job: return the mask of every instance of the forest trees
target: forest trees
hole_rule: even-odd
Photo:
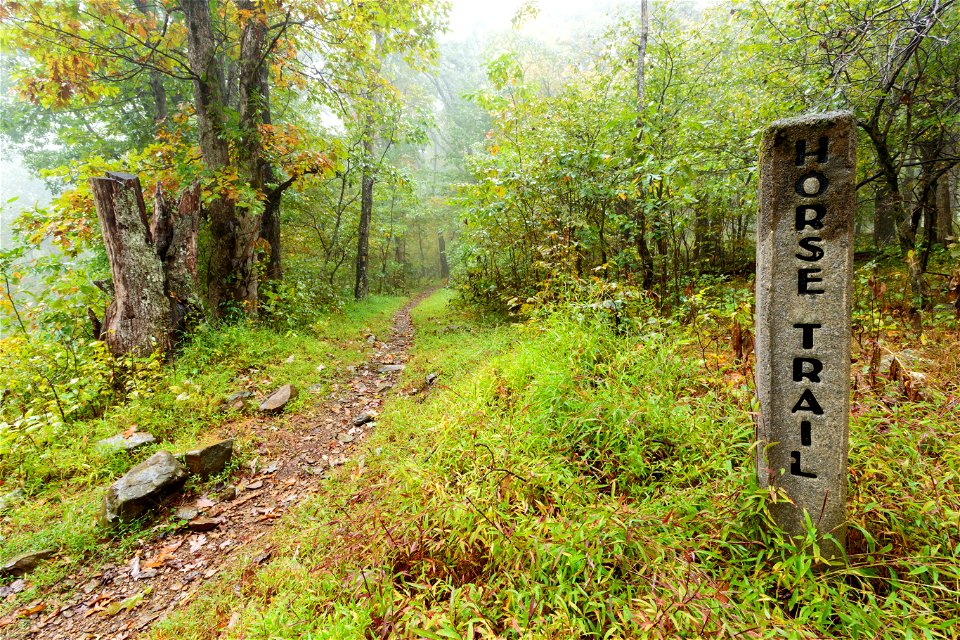
[[[466,221],[462,259],[467,294],[480,301],[518,307],[535,296],[590,282],[639,289],[660,306],[673,307],[695,290],[701,277],[751,273],[756,184],[756,139],[763,127],[777,118],[842,108],[854,110],[860,132],[860,173],[859,248],[869,248],[867,233],[872,229],[879,241],[896,240],[912,281],[914,313],[931,301],[923,275],[936,245],[951,235],[960,134],[960,13],[953,2],[847,0],[820,6],[801,2],[731,2],[699,14],[683,7],[652,4],[648,29],[641,9],[620,15],[592,44],[569,54],[564,72],[544,78],[535,56],[519,47],[488,62],[489,89],[476,96],[493,121],[484,153],[471,158],[475,182],[462,190]]]
[[[875,203],[873,225],[876,243],[881,247],[896,241],[909,269],[916,313],[930,302],[924,278],[933,246],[951,235],[953,214],[950,182],[960,163],[960,50],[957,40],[960,20],[956,2],[848,0],[820,8],[794,2],[771,10],[757,2],[755,11],[761,26],[769,29],[773,58],[786,63],[795,75],[810,75],[819,86],[808,85],[807,105],[812,109],[833,105],[853,109],[869,156],[859,189],[873,191]]]
[[[51,236],[75,252],[97,244],[93,201],[85,180],[116,169],[140,172],[146,191],[177,192],[199,180],[202,187],[204,281],[199,288],[214,319],[235,312],[256,313],[260,279],[280,277],[280,203],[283,193],[308,173],[328,177],[343,160],[336,155],[338,133],[319,125],[325,109],[334,111],[345,129],[372,126],[386,109],[377,108],[391,97],[372,98],[387,82],[380,70],[380,58],[397,55],[421,66],[432,59],[434,37],[443,24],[445,5],[431,0],[399,0],[387,3],[350,2],[320,5],[312,2],[260,0],[149,2],[145,0],[99,0],[95,2],[31,0],[1,4],[4,34],[25,104],[5,104],[7,135],[26,149],[34,139],[55,137],[58,151],[46,165],[63,176],[66,189],[49,209],[25,216],[20,223],[35,241]],[[373,56],[367,42],[383,43]],[[371,153],[363,165],[373,172]]]

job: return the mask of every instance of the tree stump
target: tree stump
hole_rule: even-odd
[[[135,174],[108,171],[105,177],[91,178],[90,183],[113,280],[113,297],[99,330],[99,338],[104,340],[113,354],[145,356],[157,350],[166,351],[172,346],[175,334],[181,332],[192,304],[197,260],[197,233],[199,213],[199,187],[195,185],[184,192],[176,212],[165,200],[158,185],[154,221],[148,224],[140,180]]]

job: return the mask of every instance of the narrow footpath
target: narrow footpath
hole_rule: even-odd
[[[267,535],[281,516],[315,492],[329,470],[346,462],[376,424],[375,418],[404,365],[414,333],[409,311],[431,292],[419,294],[395,315],[390,338],[384,342],[374,339],[368,360],[360,366],[347,368],[324,404],[299,414],[274,417],[257,416],[223,426],[222,436],[251,439],[258,444],[252,460],[233,477],[230,486],[215,494],[194,495],[178,499],[168,506],[170,515],[197,512],[188,527],[143,543],[123,564],[106,564],[87,574],[78,574],[47,593],[43,609],[29,615],[32,623],[28,630],[0,629],[16,638],[123,640],[138,637],[171,612],[185,607],[204,583],[215,579],[244,549],[253,566],[267,561],[272,554]]]

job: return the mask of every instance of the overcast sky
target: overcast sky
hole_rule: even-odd
[[[641,0],[533,0],[540,13],[537,17],[526,22],[523,31],[534,33],[548,41],[561,40],[588,23],[603,23],[605,17],[615,8],[632,9],[639,13]],[[463,40],[473,34],[510,29],[512,19],[525,0],[453,0],[450,16],[450,30],[443,38],[454,40]],[[717,0],[692,0],[693,4],[701,7],[716,4]]]

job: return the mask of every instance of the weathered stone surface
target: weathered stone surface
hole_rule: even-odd
[[[360,426],[372,421],[376,418],[377,415],[375,411],[369,410],[364,410],[354,418],[352,422],[356,426]]]
[[[386,365],[382,365],[379,369],[379,373],[384,373],[399,372],[405,370],[405,365],[401,364],[388,364]]]
[[[41,561],[49,558],[55,553],[55,549],[46,549],[44,550],[22,554],[11,559],[0,565],[0,576],[19,576],[28,573],[34,569]]]
[[[427,385],[433,385],[436,381],[439,375],[435,373],[431,373],[426,376],[425,381]]]
[[[292,385],[288,384],[282,386],[265,399],[259,407],[261,411],[268,412],[280,411],[288,402],[297,397],[297,388]]]
[[[206,477],[220,473],[231,460],[233,452],[233,439],[227,439],[200,449],[186,452],[184,458],[185,465],[191,474]]]
[[[756,341],[757,366],[756,377],[759,404],[757,468],[760,485],[782,487],[795,504],[781,502],[772,508],[775,521],[792,536],[804,533],[804,510],[821,533],[833,533],[842,543],[844,532],[848,441],[853,235],[855,208],[855,134],[853,117],[848,111],[776,121],[764,134],[761,151],[760,212],[757,228]]]
[[[222,521],[218,518],[197,518],[188,522],[187,527],[190,531],[197,532],[207,532],[212,530],[219,526]]]
[[[182,483],[187,477],[187,471],[170,452],[160,451],[133,468],[108,489],[100,515],[100,523],[105,526],[113,526],[136,519],[158,503],[162,497]]]
[[[182,520],[191,520],[199,515],[199,511],[196,509],[188,507],[182,507],[177,510],[176,514],[176,518]]]
[[[129,451],[155,442],[156,438],[151,434],[147,432],[135,432],[127,436],[120,434],[98,441],[97,446],[108,449],[124,450]]]

